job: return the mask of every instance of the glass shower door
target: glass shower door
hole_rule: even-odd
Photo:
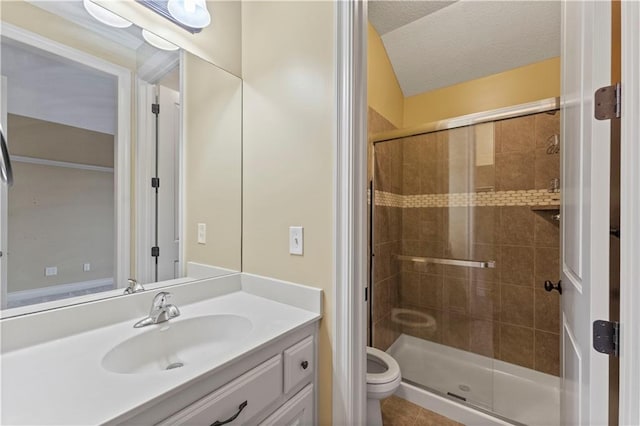
[[[545,280],[556,282],[559,278],[559,228],[560,196],[557,183],[559,176],[559,112],[551,110],[501,120],[375,143],[373,267],[373,345],[391,354],[399,363],[404,381],[520,423],[557,424],[558,412],[560,334],[559,293],[545,291]]]
[[[494,125],[490,123],[430,133],[376,144],[376,225],[374,269],[380,268],[374,279],[374,307],[387,316],[374,322],[374,345],[391,353],[399,362],[404,380],[488,410],[493,408],[493,369],[496,333],[494,323],[498,310],[499,292],[495,277],[496,255],[495,242],[497,209],[484,201],[495,189],[494,144]],[[395,225],[394,216],[400,219],[398,240],[388,241]]]

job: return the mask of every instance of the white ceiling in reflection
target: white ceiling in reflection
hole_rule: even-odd
[[[117,82],[114,77],[34,48],[2,38],[1,71],[7,83],[7,109],[9,113],[25,116],[109,134],[115,134],[117,123]]]

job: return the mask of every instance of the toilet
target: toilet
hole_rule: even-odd
[[[378,426],[382,426],[382,418],[380,404],[380,400],[392,395],[398,387],[401,381],[401,375],[400,368],[396,360],[387,353],[372,347],[367,347],[367,425]]]

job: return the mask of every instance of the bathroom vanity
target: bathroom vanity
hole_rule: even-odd
[[[243,106],[241,3],[221,2],[210,5],[218,23],[204,32],[188,33],[143,8],[142,2],[42,1],[0,2],[3,62],[0,83],[0,122],[9,150],[4,159],[14,161],[15,183],[10,190],[0,183],[0,424],[60,425],[119,424],[249,424],[316,423],[318,326],[322,313],[322,290],[242,273]],[[150,310],[153,301],[172,311]],[[125,288],[133,278],[147,290],[135,285]]]
[[[321,291],[317,289],[241,273],[169,287],[172,303],[180,309],[180,315],[165,322],[138,328],[132,326],[147,314],[152,300],[158,291],[147,291],[128,296],[63,308],[4,320],[0,323],[3,338],[1,424],[216,424],[289,424],[297,420],[304,424],[314,424],[316,416],[317,375],[316,371],[318,323],[321,317]]]

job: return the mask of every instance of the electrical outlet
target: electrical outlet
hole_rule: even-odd
[[[198,223],[197,226],[197,240],[198,244],[206,244],[206,224],[204,223]]]
[[[83,272],[89,272],[91,269],[91,264],[89,263],[84,263],[83,266]]]
[[[56,266],[52,266],[50,267],[45,267],[45,276],[56,276],[57,274],[57,268]]]
[[[289,241],[290,245],[289,249],[291,254],[298,255],[303,255],[303,247],[304,243],[303,238],[303,227],[299,226],[293,226],[289,228]]]

